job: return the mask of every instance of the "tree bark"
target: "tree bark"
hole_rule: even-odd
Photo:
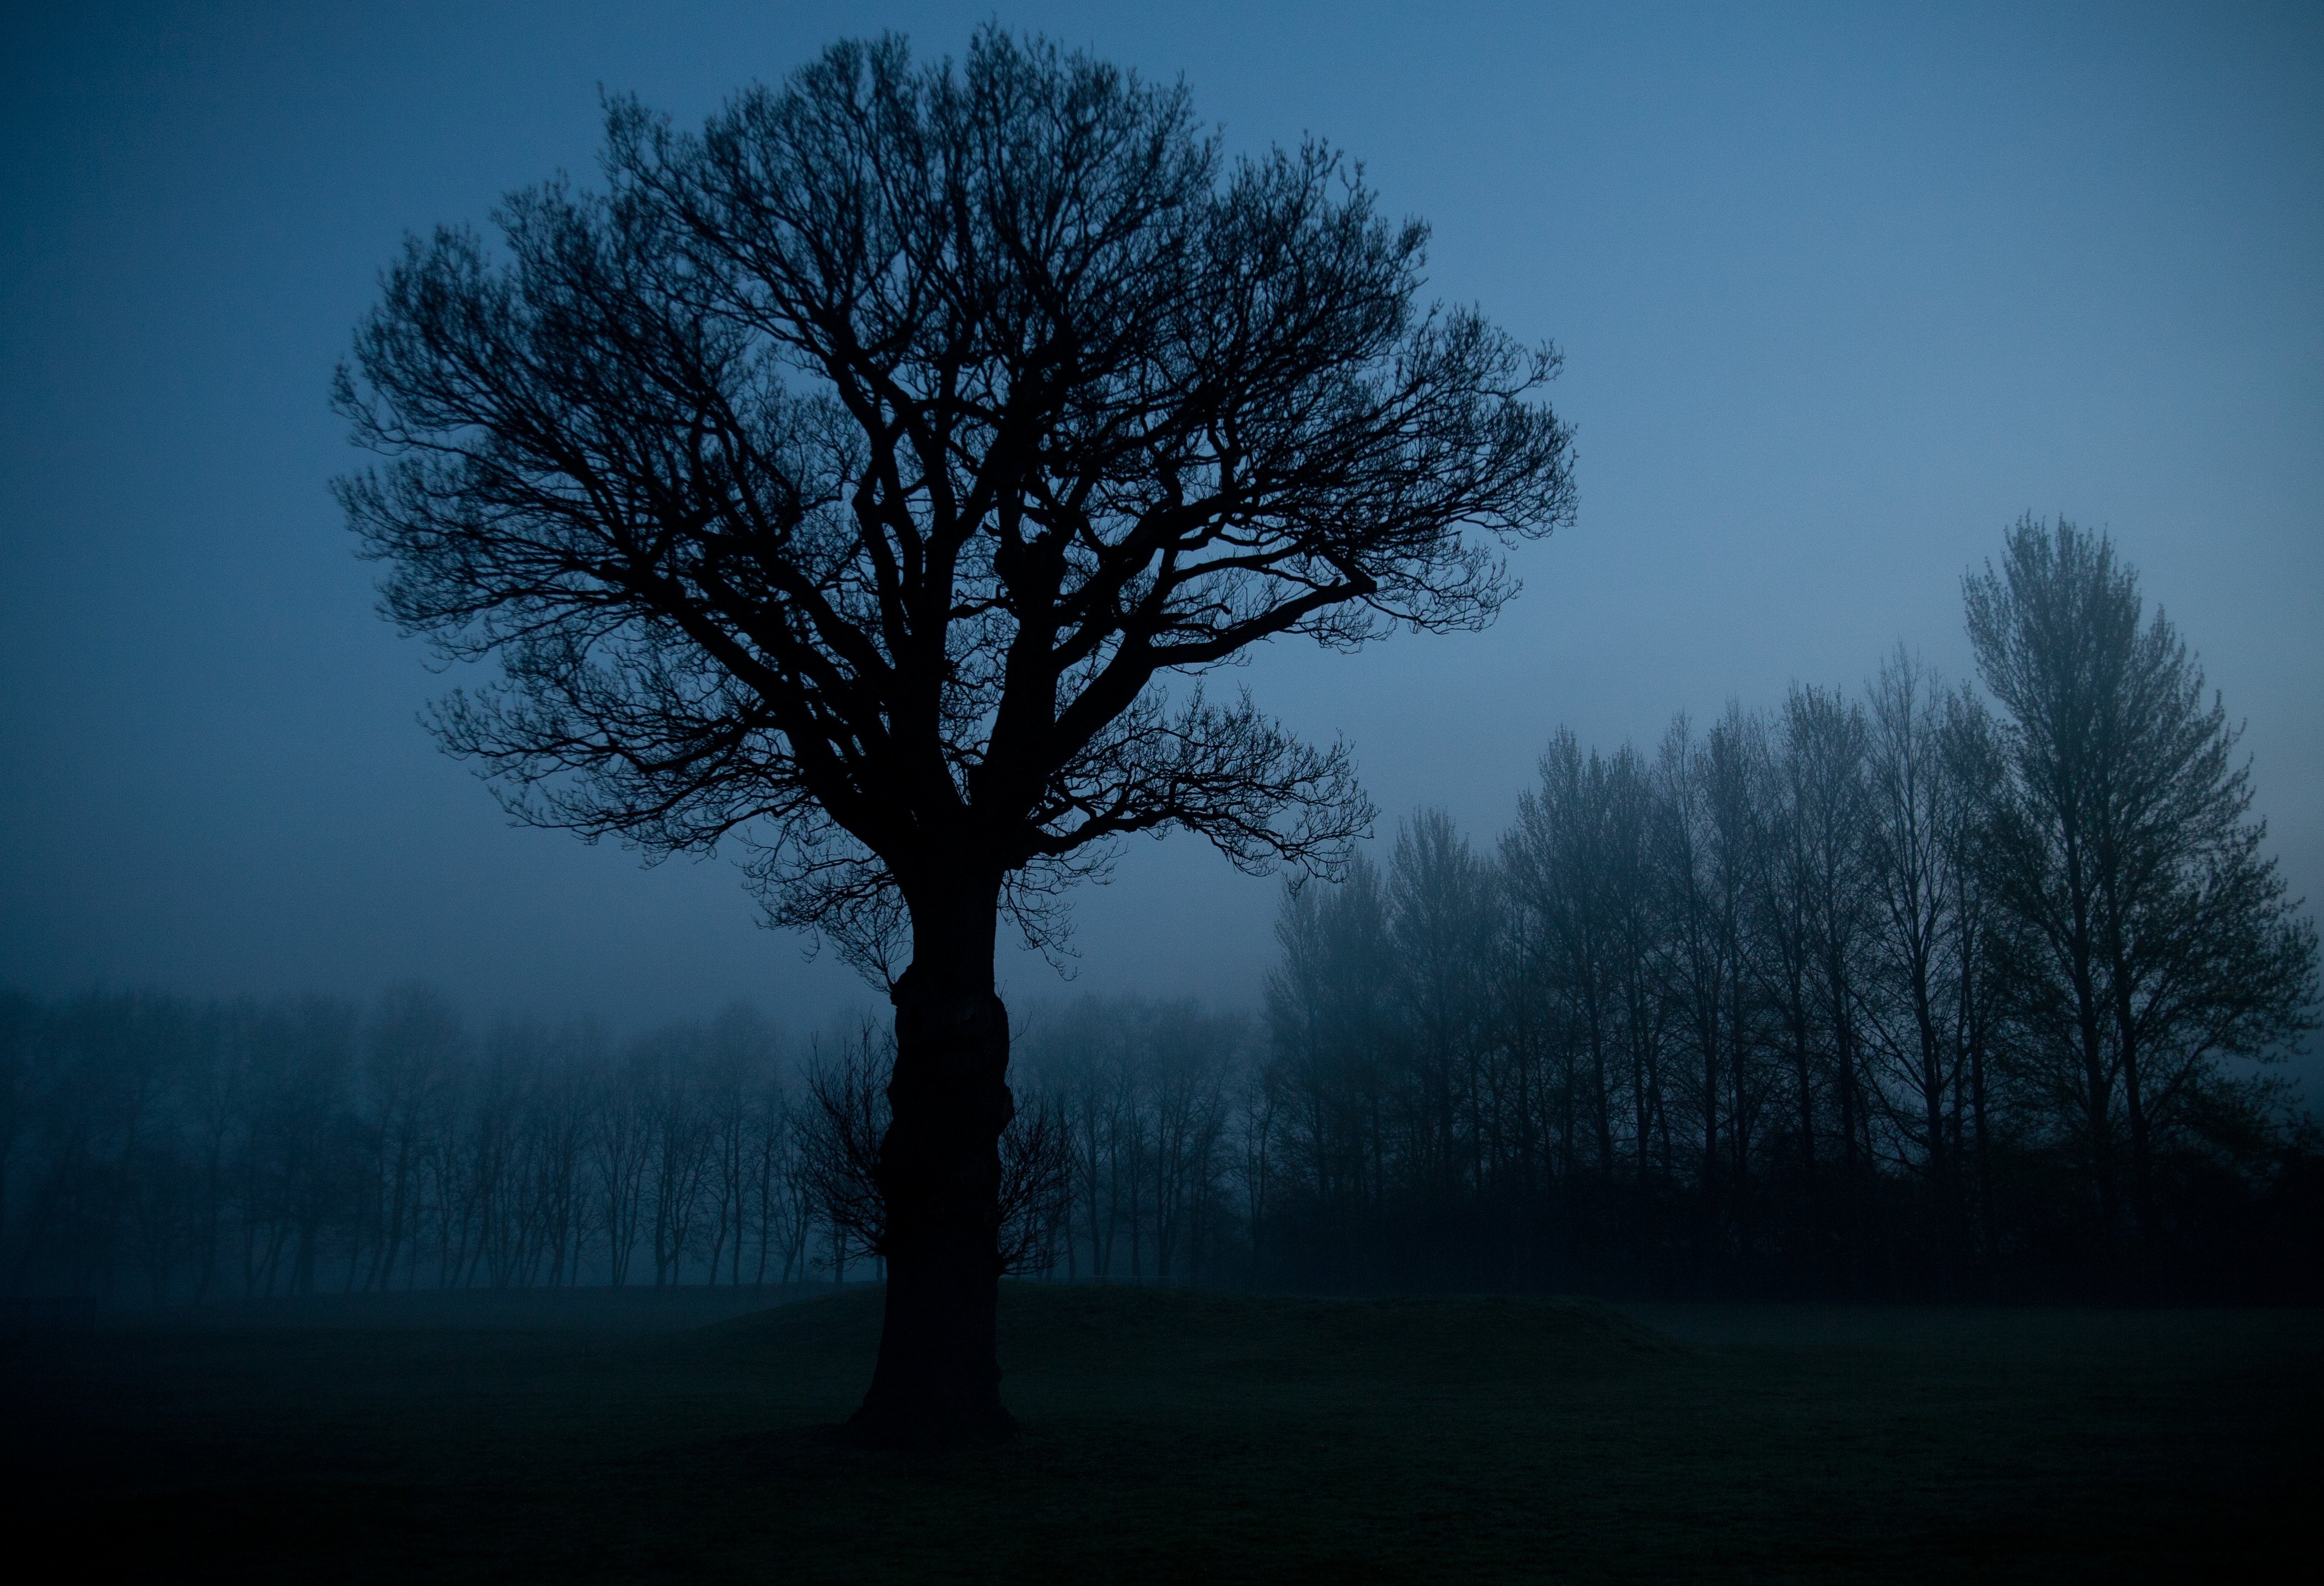
[[[1014,1434],[1016,1423],[1001,1403],[997,1339],[1001,1166],[999,1141],[1015,1110],[1006,1077],[1010,1048],[1008,1014],[992,989],[992,905],[988,899],[978,932],[973,908],[943,911],[955,930],[943,930],[915,909],[915,961],[894,985],[896,1061],[888,1093],[892,1114],[874,1173],[885,1203],[886,1300],[881,1340],[871,1389],[850,1425],[859,1438],[882,1445],[924,1446],[995,1440]]]

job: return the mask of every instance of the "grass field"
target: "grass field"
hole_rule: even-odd
[[[1026,1432],[1009,1447],[933,1457],[865,1453],[833,1435],[867,1379],[880,1296],[864,1288],[718,1321],[719,1301],[316,1306],[208,1326],[23,1335],[4,1341],[13,1547],[74,1562],[66,1580],[130,1562],[144,1578],[340,1581],[429,1580],[1498,1580],[2314,1579],[2323,1572],[2324,1317],[2314,1313],[1864,1310],[1468,1299],[1339,1301],[1020,1285],[1003,1293],[1006,1393]]]

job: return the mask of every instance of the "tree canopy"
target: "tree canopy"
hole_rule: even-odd
[[[1358,170],[1321,142],[1234,160],[1195,123],[1186,92],[988,28],[959,63],[915,64],[901,39],[837,44],[780,88],[752,88],[690,134],[624,98],[610,103],[602,192],[556,181],[513,194],[496,215],[501,248],[456,227],[408,243],[337,387],[357,441],[391,459],[339,487],[366,553],[387,565],[386,612],[456,659],[499,658],[501,681],[449,696],[433,721],[447,745],[482,762],[522,817],[668,853],[745,839],[755,884],[776,921],[826,930],[858,964],[891,973],[907,912],[989,943],[994,889],[1037,943],[1054,940],[1056,891],[1130,833],[1198,831],[1239,864],[1333,870],[1370,817],[1344,747],[1304,744],[1240,694],[1218,698],[1199,679],[1255,642],[1294,634],[1345,649],[1392,631],[1477,627],[1513,593],[1499,547],[1567,521],[1573,508],[1568,431],[1539,396],[1559,363],[1464,309],[1419,307],[1426,228],[1382,217]]]
[[[1573,508],[1568,432],[1540,397],[1558,356],[1518,343],[1472,311],[1419,307],[1425,228],[1383,219],[1357,171],[1320,142],[1233,161],[1194,123],[1186,94],[988,27],[960,64],[914,65],[901,39],[835,45],[779,88],[746,90],[694,134],[624,99],[609,106],[603,192],[557,182],[513,194],[497,215],[502,250],[456,228],[408,244],[337,389],[357,440],[390,460],[340,488],[366,553],[387,565],[386,612],[455,659],[499,659],[500,682],[444,700],[434,723],[447,745],[482,762],[522,817],[668,853],[741,839],[771,919],[828,933],[850,961],[888,981],[899,1011],[889,1119],[874,1166],[890,1282],[880,1364],[858,1425],[882,1439],[1006,1434],[994,1338],[1010,1031],[992,984],[997,917],[1052,945],[1060,891],[1132,833],[1193,830],[1243,867],[1334,871],[1371,817],[1343,744],[1318,750],[1202,678],[1260,641],[1293,635],[1347,648],[1392,631],[1481,625],[1513,592],[1498,548],[1565,521]]]

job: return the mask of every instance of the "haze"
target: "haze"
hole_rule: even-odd
[[[1649,11],[1467,7],[1454,21],[1391,7],[1012,6],[997,16],[1191,88],[1238,152],[1320,133],[1363,161],[1387,207],[1432,222],[1434,289],[1567,355],[1555,403],[1580,430],[1580,524],[1517,556],[1526,591],[1488,634],[1396,641],[1352,659],[1278,646],[1243,674],[1260,699],[1314,738],[1351,738],[1386,822],[1428,804],[1489,840],[1559,724],[1601,746],[1655,740],[1674,711],[1777,704],[1792,679],[1855,687],[1900,640],[1955,678],[1969,672],[1959,582],[2026,510],[2103,528],[2200,654],[2254,760],[2258,804],[2295,895],[2324,893],[2324,25],[2311,10]],[[12,154],[0,188],[0,982],[46,996],[103,984],[217,994],[320,990],[359,995],[419,977],[478,1010],[591,1010],[631,1028],[746,998],[788,1022],[815,1022],[868,995],[849,972],[762,929],[728,864],[667,864],[508,825],[485,789],[412,720],[443,682],[380,620],[325,482],[359,463],[324,403],[328,375],[404,232],[486,218],[499,194],[562,170],[593,180],[602,84],[693,123],[745,79],[776,80],[838,35],[900,29],[922,52],[959,51],[987,5],[131,7],[18,20],[0,102]],[[1242,879],[1196,843],[1133,846],[1112,885],[1080,899],[1078,985],[1251,1004],[1274,951],[1275,882]],[[1060,989],[1030,958],[1008,975],[1012,1000]]]

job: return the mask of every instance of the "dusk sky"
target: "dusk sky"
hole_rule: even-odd
[[[435,982],[479,1011],[591,1010],[625,1028],[748,999],[796,1028],[870,998],[852,973],[764,929],[727,862],[641,866],[634,853],[511,825],[470,769],[440,754],[414,715],[447,682],[382,620],[327,483],[364,463],[327,407],[328,382],[403,235],[447,221],[484,225],[499,195],[564,171],[595,180],[602,85],[694,124],[743,83],[778,80],[836,37],[899,30],[924,54],[957,53],[988,16],[1187,86],[1237,152],[1320,134],[1362,161],[1388,210],[1432,223],[1431,290],[1565,352],[1553,401],[1577,429],[1579,521],[1515,556],[1526,591],[1485,635],[1397,639],[1352,659],[1278,645],[1233,677],[1304,733],[1351,741],[1390,841],[1397,816],[1436,804],[1489,844],[1560,723],[1600,747],[1656,741],[1675,712],[1779,704],[1793,680],[1858,687],[1900,641],[1954,678],[1969,672],[1960,583],[2026,511],[2106,530],[2189,640],[2246,735],[2262,813],[2295,895],[2324,890],[2324,13],[2309,6],[1386,6],[755,5],[50,6],[13,18],[0,96],[9,152],[0,188],[0,984],[49,995],[103,985],[229,995]],[[1112,884],[1081,897],[1077,987],[1258,1003],[1278,892],[1185,838],[1129,849]],[[1012,1002],[1067,990],[1029,958],[1003,968]]]

